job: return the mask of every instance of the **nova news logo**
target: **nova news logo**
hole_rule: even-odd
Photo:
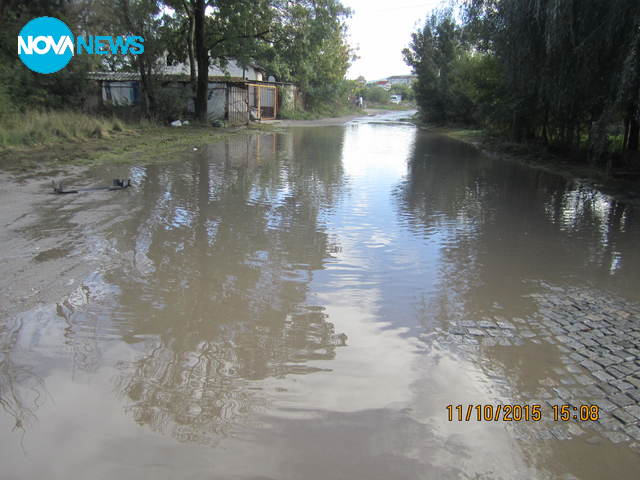
[[[144,38],[139,36],[79,36],[75,39],[69,27],[59,19],[51,17],[38,17],[25,24],[18,36],[18,55],[20,59],[28,68],[37,73],[48,74],[56,72],[65,67],[75,54],[132,54],[137,55],[144,52]]]

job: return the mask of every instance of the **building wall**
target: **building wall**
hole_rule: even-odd
[[[116,82],[118,81],[102,81],[102,96],[103,102],[119,106],[124,105],[133,105],[139,102],[139,93],[140,89],[138,81]]]

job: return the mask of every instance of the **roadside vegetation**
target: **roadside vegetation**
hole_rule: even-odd
[[[543,151],[609,171],[613,168],[639,168],[640,116],[640,3],[635,0],[606,1],[592,0],[573,2],[514,0],[467,0],[459,12],[440,10],[431,15],[420,30],[413,33],[411,43],[403,52],[405,59],[419,77],[414,88],[422,122],[429,125],[478,127],[513,151]]]
[[[15,147],[26,147],[55,144],[64,141],[77,141],[89,138],[107,138],[124,132],[127,128],[122,120],[116,117],[106,117],[71,111],[43,111],[29,110],[29,111],[4,115],[0,120],[0,147],[10,148]]]

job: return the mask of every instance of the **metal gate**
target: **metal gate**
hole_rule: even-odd
[[[249,112],[248,89],[246,85],[242,84],[228,84],[227,93],[228,97],[227,106],[227,118],[230,124],[235,125],[241,125],[249,123]]]
[[[274,120],[277,115],[277,87],[272,85],[249,84],[249,106],[254,117],[263,120]]]

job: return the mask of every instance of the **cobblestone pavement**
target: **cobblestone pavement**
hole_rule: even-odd
[[[597,444],[603,437],[614,443],[629,442],[630,446],[640,450],[640,306],[598,292],[552,289],[551,293],[531,295],[538,306],[537,313],[527,318],[460,319],[452,321],[447,332],[442,332],[441,340],[467,353],[480,354],[486,347],[521,346],[529,342],[533,344],[555,344],[560,353],[560,364],[553,369],[553,377],[539,379],[539,387],[531,397],[521,399],[519,403],[528,404],[581,406],[595,403],[601,408],[598,422],[562,422],[542,423],[530,434],[542,439],[554,437],[561,441],[587,434],[586,441]],[[528,433],[520,431],[525,438]]]

